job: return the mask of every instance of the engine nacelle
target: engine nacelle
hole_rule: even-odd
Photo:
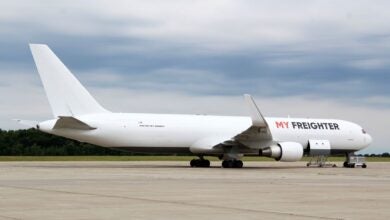
[[[281,142],[276,145],[272,145],[262,150],[260,150],[259,155],[261,156],[265,156],[274,158],[278,161],[282,161],[289,162],[299,161],[303,156],[303,147],[300,143],[294,142]]]

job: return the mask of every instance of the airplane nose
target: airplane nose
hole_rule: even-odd
[[[369,145],[372,143],[372,137],[368,134],[366,134],[366,144]]]

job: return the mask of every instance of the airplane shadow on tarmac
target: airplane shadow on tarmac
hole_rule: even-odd
[[[234,170],[272,170],[295,169],[301,169],[316,168],[320,167],[306,167],[305,165],[287,166],[279,166],[281,165],[274,166],[270,165],[264,166],[258,165],[260,166],[251,166],[239,168],[222,168],[221,166],[199,167],[191,167],[188,165],[181,165],[163,164],[165,163],[157,164],[105,164],[104,162],[101,164],[72,164],[68,163],[54,164],[27,164],[19,165],[19,167],[31,167],[50,168],[67,169],[82,168],[91,169],[95,168],[104,169],[159,169],[171,169],[173,168],[178,169],[201,170],[213,169]]]

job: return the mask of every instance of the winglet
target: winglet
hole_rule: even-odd
[[[267,127],[267,123],[261,113],[259,109],[251,95],[247,94],[244,94],[245,101],[246,101],[249,107],[251,117],[253,126],[262,127]]]

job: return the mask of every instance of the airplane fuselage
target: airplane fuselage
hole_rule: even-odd
[[[103,114],[94,114],[77,117],[82,121],[97,129],[83,131],[71,129],[53,129],[56,120],[51,120],[40,123],[39,126],[42,131],[101,146],[137,152],[147,152],[156,153],[167,152],[171,153],[180,152],[189,152],[190,147],[198,140],[213,136],[233,137],[249,128],[252,124],[251,117],[227,116],[192,115],[172,114],[148,114],[126,113],[107,113]],[[265,117],[266,120],[272,134],[273,142],[293,141],[302,144],[305,150],[310,139],[320,140],[327,139],[331,144],[331,149],[333,153],[353,152],[361,149],[367,146],[371,141],[371,137],[363,132],[363,129],[357,124],[343,120],[325,119],[283,118]],[[259,143],[257,146],[251,147],[253,153],[257,153],[259,149],[267,147],[269,142],[263,144]],[[248,150],[248,154],[252,153]]]

